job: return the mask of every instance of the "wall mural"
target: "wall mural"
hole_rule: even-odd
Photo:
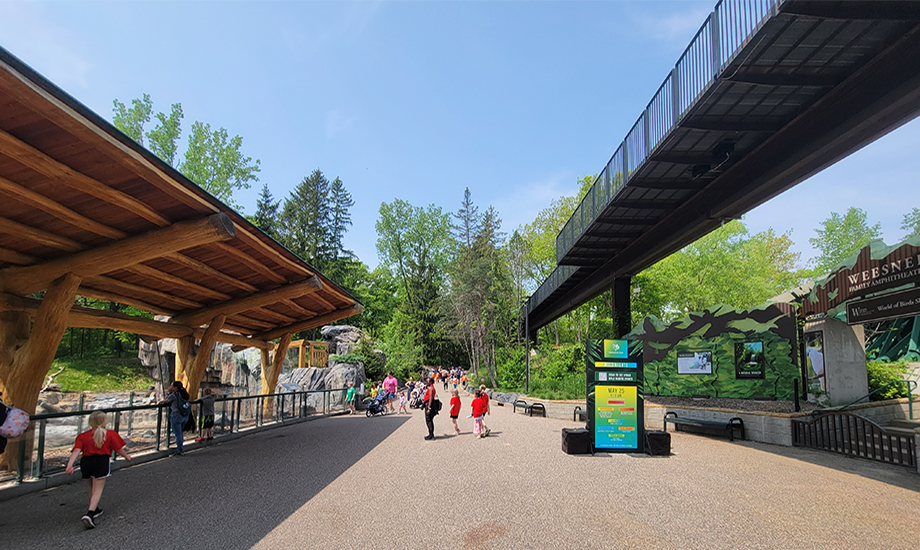
[[[667,324],[652,316],[646,318],[625,338],[642,343],[644,363],[644,392],[651,395],[674,396],[708,395],[713,397],[744,398],[763,396],[786,400],[793,400],[793,384],[802,376],[797,364],[795,342],[796,328],[793,305],[785,304],[767,304],[746,310],[738,310],[726,305],[714,306]]]

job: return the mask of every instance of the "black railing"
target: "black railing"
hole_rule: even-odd
[[[138,454],[163,451],[174,444],[168,427],[169,405],[148,405],[90,409],[82,410],[82,396],[79,411],[31,415],[32,422],[26,432],[17,438],[19,450],[16,472],[0,472],[0,481],[11,479],[21,482],[29,478],[38,479],[64,470],[75,438],[87,425],[86,417],[97,409],[107,414],[107,427],[119,433],[129,444],[129,453]],[[279,424],[310,417],[328,415],[348,408],[345,402],[346,388],[328,390],[292,392],[264,395],[220,398],[215,403],[215,422],[212,433],[217,438],[271,424]],[[200,406],[195,405],[194,416],[199,419]]]
[[[916,450],[913,436],[890,433],[869,419],[853,414],[836,412],[819,416],[815,418],[792,418],[793,446],[808,447],[891,464],[916,467]]]

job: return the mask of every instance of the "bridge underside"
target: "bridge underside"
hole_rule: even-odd
[[[537,329],[612,287],[615,280],[628,278],[717,228],[723,222],[738,217],[919,115],[920,106],[920,2],[808,2],[799,0],[782,3],[777,10],[723,68],[717,77],[631,174],[623,187],[558,259],[562,274],[547,292],[538,291],[527,305],[531,331]]]

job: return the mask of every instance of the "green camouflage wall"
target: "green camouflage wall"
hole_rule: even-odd
[[[666,396],[708,395],[712,397],[747,398],[756,396],[775,397],[781,400],[793,400],[793,383],[800,375],[795,349],[796,328],[793,308],[787,304],[768,304],[741,311],[726,305],[713,306],[667,325],[654,317],[646,317],[639,326],[626,336],[627,340],[642,342],[645,366],[644,390],[646,394]],[[762,341],[764,345],[764,379],[735,379],[735,342]],[[712,350],[712,374],[678,374],[677,353],[701,349]]]

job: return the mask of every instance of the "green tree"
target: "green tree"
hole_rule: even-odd
[[[415,207],[403,200],[397,199],[390,203],[381,203],[380,216],[376,224],[378,255],[383,265],[393,271],[398,284],[399,310],[403,316],[399,325],[403,330],[412,330],[414,341],[421,347],[423,359],[433,365],[451,354],[451,349],[438,329],[438,302],[450,251],[449,215],[443,213],[440,207],[430,204],[427,208]]]
[[[176,165],[177,160],[178,142],[181,135],[181,122],[184,117],[181,104],[177,103],[171,105],[171,111],[169,115],[159,112],[155,115],[158,121],[157,126],[147,134],[150,151],[172,166]]]
[[[902,222],[901,229],[907,233],[903,239],[908,239],[920,235],[920,208],[914,207],[910,212],[904,215]]]
[[[870,226],[867,221],[867,213],[862,209],[852,206],[843,217],[838,212],[832,212],[830,217],[820,223],[822,229],[816,229],[817,237],[809,239],[809,243],[821,252],[815,260],[819,275],[830,272],[843,261],[867,245],[870,241],[881,237],[881,227],[880,222]]]
[[[152,112],[152,101],[149,94],[143,94],[142,99],[135,99],[131,101],[131,107],[129,108],[123,103],[117,100],[113,100],[113,124],[126,135],[134,140],[141,145],[145,145],[144,138],[144,125],[149,122]]]
[[[251,216],[247,216],[250,222],[274,239],[279,240],[278,224],[279,224],[279,212],[280,201],[276,201],[270,191],[266,182],[263,186],[256,203],[256,210],[255,214]]]
[[[328,258],[327,252],[329,237],[329,222],[330,218],[328,198],[330,183],[320,170],[316,169],[290,192],[282,207],[280,232],[283,244],[296,254],[319,269],[323,269]]]
[[[182,173],[218,199],[233,207],[237,207],[232,195],[234,190],[248,189],[251,182],[257,182],[260,161],[244,155],[241,151],[242,137],[238,135],[231,137],[225,127],[212,131],[210,125],[196,121],[192,124],[187,148],[184,159],[179,168]]]
[[[333,261],[338,260],[340,256],[351,257],[354,254],[344,248],[344,237],[352,223],[349,209],[354,205],[354,201],[341,180],[337,176],[331,183],[329,191],[329,246]]]

